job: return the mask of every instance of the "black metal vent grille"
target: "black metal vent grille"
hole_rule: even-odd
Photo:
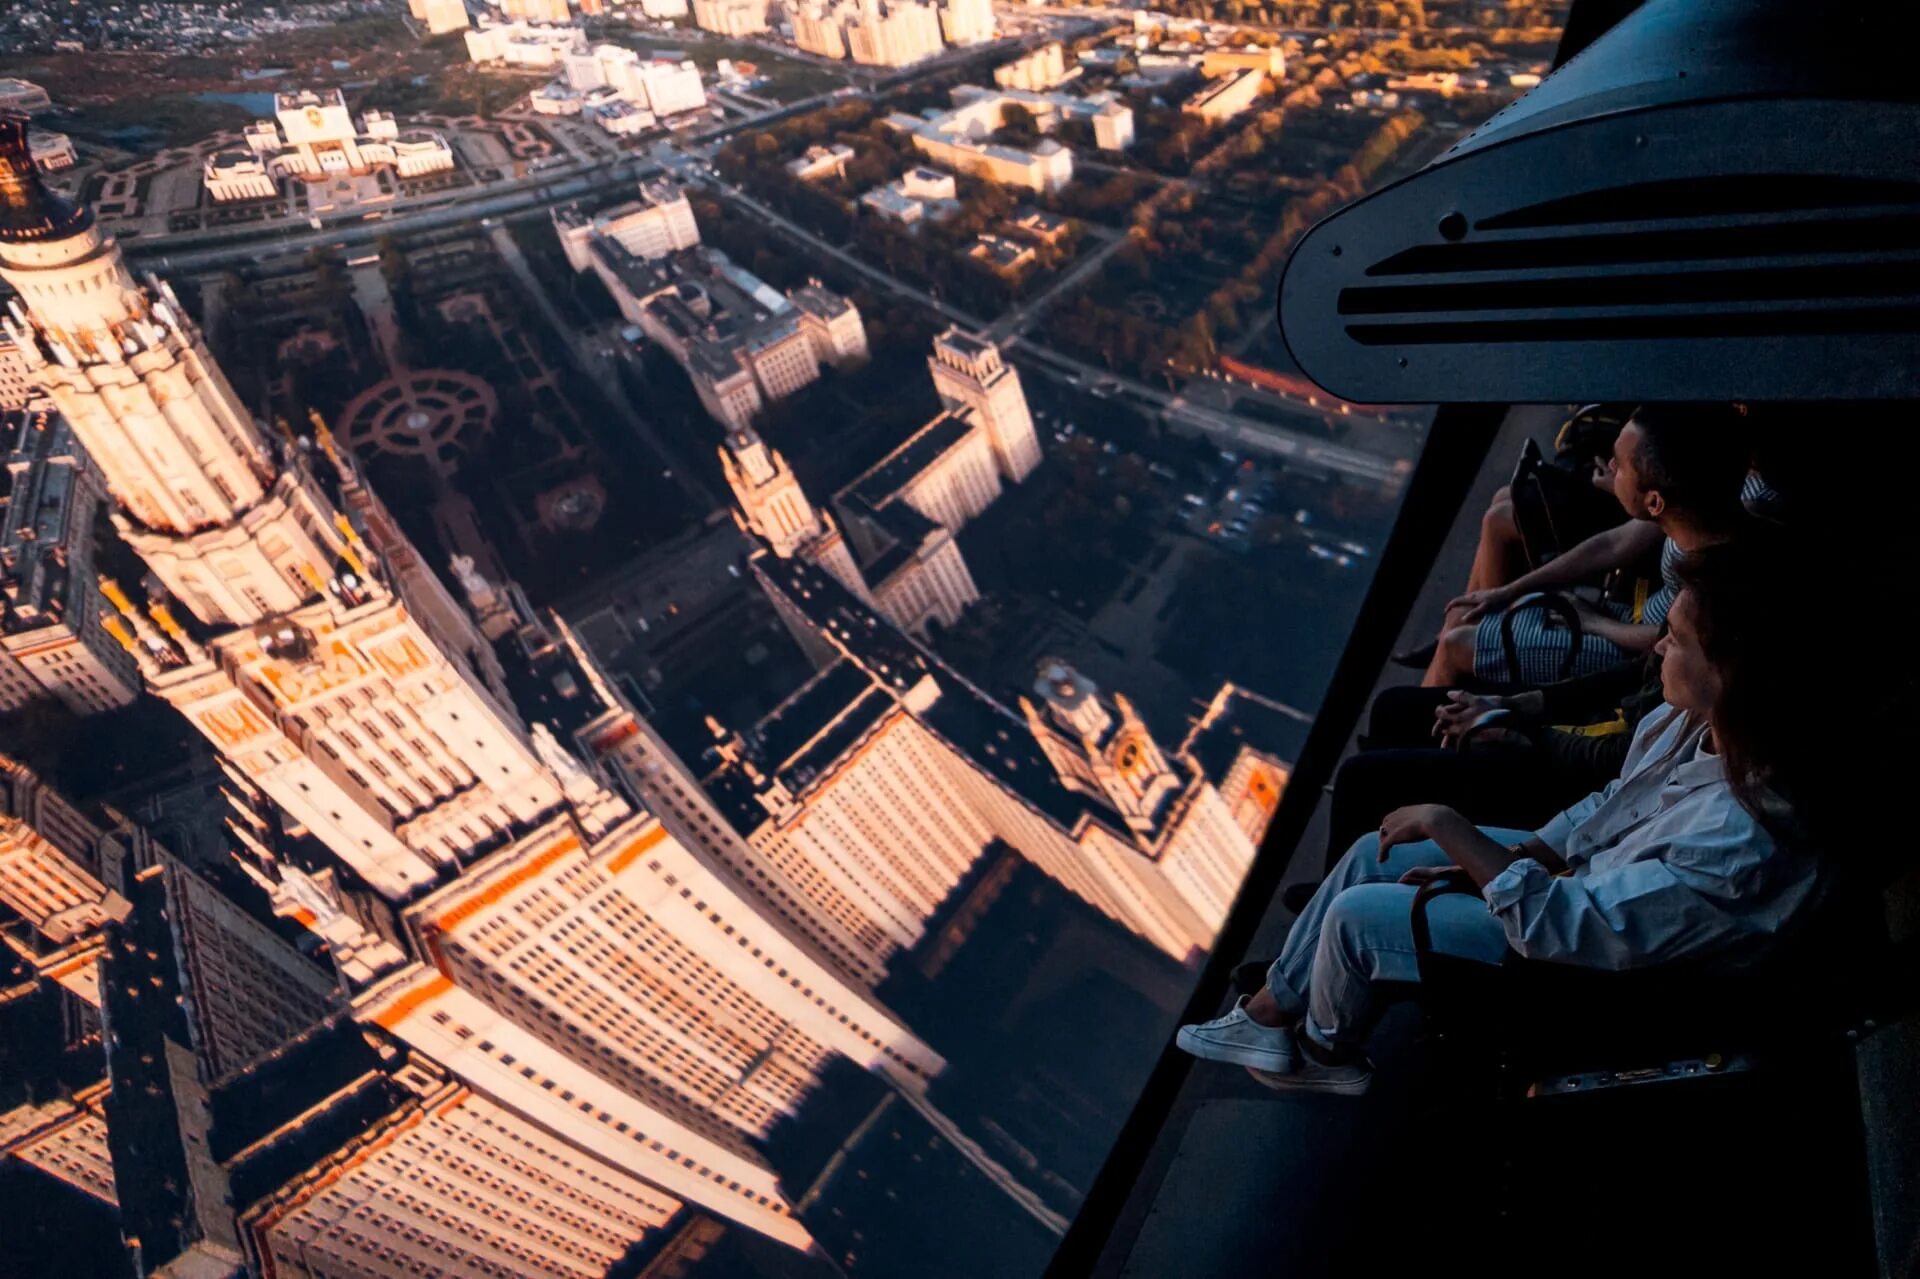
[[[1760,399],[1910,397],[1920,392],[1920,150],[1920,109],[1902,104],[1813,101],[1689,103],[1583,121],[1474,150],[1447,160],[1330,218],[1305,237],[1288,267],[1279,304],[1283,332],[1303,371],[1334,393],[1363,402],[1736,398]]]

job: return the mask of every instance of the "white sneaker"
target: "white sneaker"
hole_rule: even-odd
[[[1229,1013],[1212,1021],[1180,1027],[1175,1044],[1182,1050],[1201,1059],[1239,1065],[1261,1071],[1284,1073],[1294,1071],[1301,1058],[1290,1029],[1264,1026],[1252,1020],[1244,1010],[1250,996],[1242,996]]]
[[[1295,1067],[1285,1072],[1275,1072],[1249,1067],[1248,1072],[1259,1083],[1277,1091],[1299,1090],[1350,1096],[1364,1095],[1371,1083],[1372,1066],[1363,1058],[1337,1065],[1324,1065],[1314,1060],[1310,1054],[1300,1050],[1297,1055]]]

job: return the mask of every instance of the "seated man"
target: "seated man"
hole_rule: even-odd
[[[1528,958],[1619,970],[1707,956],[1731,965],[1747,960],[1821,896],[1825,868],[1810,854],[1793,806],[1800,796],[1825,798],[1809,775],[1824,764],[1789,717],[1767,713],[1799,662],[1797,646],[1767,634],[1765,585],[1780,571],[1777,560],[1746,541],[1715,546],[1682,561],[1683,587],[1659,647],[1665,703],[1640,721],[1621,776],[1533,833],[1478,827],[1450,808],[1428,805],[1399,809],[1350,849],[1297,920],[1263,990],[1214,1021],[1180,1028],[1177,1043],[1196,1057],[1244,1065],[1268,1086],[1356,1094],[1367,1088],[1372,1070],[1359,1051],[1375,1015],[1374,983],[1418,981],[1410,911],[1417,886],[1445,872],[1462,870],[1482,892],[1441,896],[1427,908],[1433,947],[1448,954],[1497,964],[1510,949]]]
[[[1613,479],[1606,461],[1620,426],[1616,418],[1610,428],[1603,414],[1569,423],[1562,433],[1579,428],[1577,442],[1569,448],[1570,464],[1541,463],[1519,493],[1504,485],[1496,491],[1484,516],[1467,585],[1469,593],[1506,585],[1538,563],[1529,564],[1528,541],[1522,529],[1549,529],[1560,546],[1569,547],[1621,524],[1627,517],[1615,497]],[[1408,655],[1396,656],[1395,661],[1424,668],[1431,659],[1431,653],[1414,663]]]
[[[1616,438],[1611,473],[1615,495],[1630,520],[1579,544],[1541,567],[1501,586],[1467,593],[1448,604],[1446,625],[1423,682],[1437,688],[1471,679],[1500,685],[1541,685],[1571,675],[1594,674],[1650,650],[1677,588],[1673,568],[1681,555],[1731,538],[1750,521],[1740,501],[1752,449],[1744,419],[1729,405],[1647,406],[1638,409]],[[1580,605],[1581,633],[1550,624],[1544,609],[1514,616],[1511,659],[1503,636],[1504,612],[1525,594],[1579,584],[1612,571],[1633,568],[1658,551],[1662,582],[1637,609],[1618,604],[1604,610]]]

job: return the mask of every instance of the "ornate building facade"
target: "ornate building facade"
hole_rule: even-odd
[[[174,705],[218,750],[232,785],[235,865],[334,968],[315,1006],[349,1000],[354,1032],[405,1044],[434,1073],[488,1098],[482,1126],[506,1112],[575,1183],[591,1172],[619,1190],[592,1211],[629,1229],[687,1203],[800,1248],[808,1241],[754,1143],[807,1095],[822,1064],[839,1055],[917,1094],[944,1064],[735,868],[711,864],[559,744],[572,726],[523,721],[512,690],[556,678],[577,657],[494,593],[485,632],[430,571],[317,419],[310,434],[266,430],[244,408],[169,286],[137,282],[92,216],[47,192],[26,153],[24,119],[0,117],[0,274],[22,297],[6,327],[36,382],[100,462],[120,533],[149,568],[143,600],[113,588],[114,622],[149,691]],[[202,900],[202,885],[155,862],[140,873],[142,902],[120,951],[143,975],[125,983],[114,1092],[132,1114],[176,1104],[180,1132],[200,1131],[221,1092],[256,1090],[275,1059],[238,1024],[251,1005],[234,972],[273,982],[270,945]],[[459,1132],[416,1121],[434,1135],[410,1166],[360,1158],[358,1110],[347,1104],[338,1131],[318,1112],[268,1178],[236,1189],[212,1142],[181,1138],[202,1234],[265,1256],[312,1256],[338,1245],[374,1273],[392,1273],[403,1244],[449,1255],[480,1245],[483,1227],[449,1208],[366,1230],[325,1206],[297,1233],[287,1211],[250,1209],[337,1162],[457,1183],[470,1156]],[[584,1273],[606,1259],[591,1250],[549,1265],[537,1212],[503,1229],[496,1273]],[[195,1235],[177,1202],[158,1203],[150,1243]],[[48,920],[97,900],[98,878],[70,877]],[[456,1100],[438,1083],[409,1090],[437,1121]],[[301,1015],[291,1009],[255,1033],[279,1035]],[[570,665],[575,684],[602,690],[598,677]],[[249,936],[263,954],[237,964]]]
[[[20,118],[0,116],[0,274],[21,296],[5,328],[33,382],[98,461],[119,533],[148,568],[140,582],[103,586],[99,611],[151,693],[172,705],[217,749],[232,807],[230,860],[191,866],[137,836],[111,835],[11,772],[0,894],[29,928],[7,932],[12,970],[63,1002],[105,1061],[110,1179],[88,1164],[90,1119],[51,1116],[46,1131],[72,1131],[71,1176],[111,1195],[144,1271],[179,1255],[276,1274],[600,1275],[699,1212],[801,1250],[813,1242],[763,1149],[837,1063],[863,1073],[951,1136],[928,1095],[946,1063],[872,994],[987,849],[1007,845],[1154,948],[1181,959],[1210,942],[1251,855],[1277,754],[1250,702],[1225,696],[1179,750],[1164,750],[1130,706],[1052,662],[1017,711],[997,703],[886,621],[925,630],[972,597],[953,534],[1041,461],[1018,376],[982,338],[943,333],[929,366],[945,410],[818,509],[747,423],[734,424],[722,455],[746,525],[768,543],[752,570],[818,673],[741,733],[719,725],[697,775],[606,680],[564,626],[535,618],[520,594],[460,566],[457,596],[430,570],[318,419],[299,431],[254,420],[168,285],[134,280],[111,236],[39,183]],[[865,344],[856,313],[800,290],[789,300],[798,332],[848,358]],[[1006,1186],[1015,1181],[968,1142],[970,1164]]]
[[[441,134],[425,130],[402,130],[391,114],[369,110],[356,128],[340,89],[323,92],[305,91],[275,95],[275,119],[255,121],[244,131],[248,152],[218,152],[207,157],[202,179],[210,196],[218,202],[262,198],[276,194],[280,177],[314,181],[342,175],[363,175],[385,167],[405,179],[454,168],[453,148]]]
[[[929,364],[935,387],[947,409],[833,495],[833,516],[814,507],[785,459],[748,428],[729,432],[719,455],[743,525],[780,558],[798,557],[823,568],[845,588],[903,630],[924,637],[932,623],[949,628],[979,595],[954,535],[998,499],[1004,482],[1022,482],[1042,460],[1038,438],[1017,374],[986,339],[951,328],[937,337]]]
[[[753,560],[756,577],[820,672],[771,713],[739,733],[719,726],[703,788],[738,840],[794,888],[810,929],[853,954],[862,973],[883,972],[894,954],[920,940],[926,921],[989,847],[1004,842],[1093,906],[1169,955],[1183,960],[1210,945],[1258,843],[1218,787],[1221,780],[1189,753],[1162,750],[1124,698],[1106,699],[1063,663],[1049,663],[1018,713],[998,703],[891,626],[814,563],[765,553]]]

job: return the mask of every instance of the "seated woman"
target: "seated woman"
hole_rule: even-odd
[[[1354,1094],[1365,1091],[1372,1069],[1358,1051],[1373,1024],[1375,982],[1417,982],[1410,909],[1418,884],[1457,869],[1469,876],[1482,895],[1444,895],[1428,905],[1433,946],[1446,953],[1496,964],[1511,949],[1524,957],[1603,969],[1628,969],[1684,959],[1745,963],[1821,896],[1826,875],[1795,815],[1815,811],[1827,788],[1812,785],[1815,770],[1826,766],[1795,715],[1779,713],[1780,695],[1804,669],[1804,651],[1768,624],[1766,585],[1783,570],[1778,558],[1746,542],[1723,544],[1688,558],[1666,637],[1659,642],[1666,703],[1640,721],[1621,777],[1533,832],[1478,828],[1454,810],[1430,804],[1400,809],[1353,845],[1295,923],[1263,989],[1215,1021],[1180,1028],[1176,1043],[1194,1056],[1246,1066],[1269,1086]]]
[[[1617,436],[1611,468],[1614,493],[1630,520],[1595,536],[1506,585],[1467,593],[1448,604],[1447,623],[1423,682],[1430,687],[1450,686],[1469,678],[1502,685],[1540,685],[1569,676],[1594,674],[1650,650],[1677,589],[1673,568],[1682,554],[1728,539],[1749,521],[1740,499],[1749,468],[1751,446],[1741,416],[1729,405],[1642,406]],[[1634,567],[1659,550],[1662,584],[1638,609],[1580,606],[1581,634],[1550,624],[1547,611],[1532,608],[1512,619],[1515,670],[1503,643],[1503,612],[1525,594],[1578,584],[1614,570]],[[1577,641],[1578,648],[1571,671],[1563,668]]]

